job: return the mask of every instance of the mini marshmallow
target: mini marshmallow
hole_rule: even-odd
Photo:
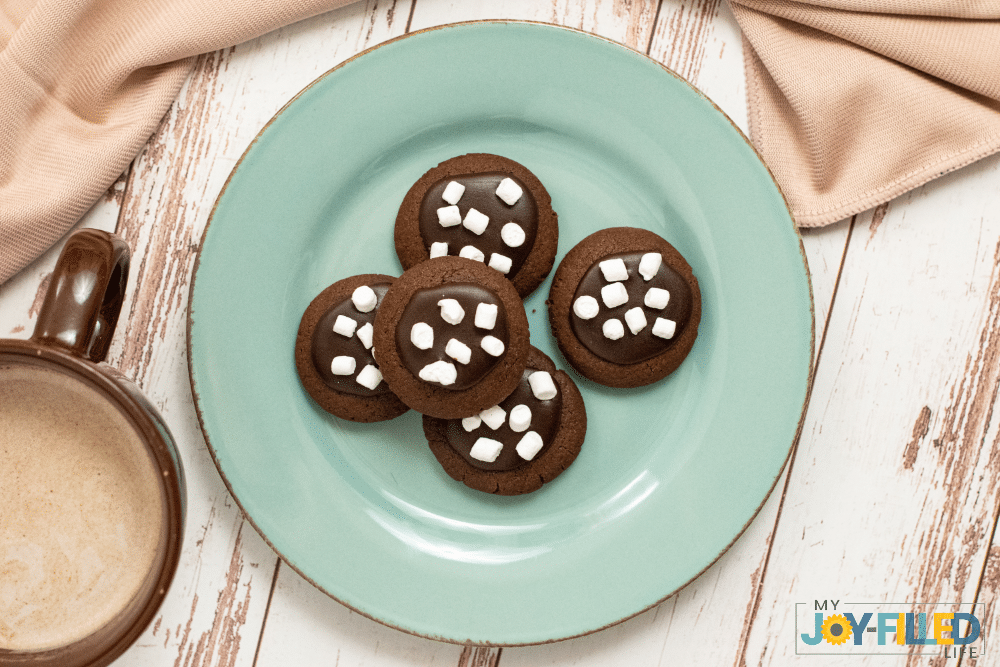
[[[669,291],[659,288],[652,287],[648,290],[644,297],[644,305],[651,308],[661,310],[666,307],[669,301],[670,295]]]
[[[624,327],[621,321],[614,318],[612,318],[605,321],[602,327],[602,330],[605,337],[611,340],[620,340],[624,335]]]
[[[354,335],[355,330],[357,326],[357,322],[351,318],[343,315],[339,315],[336,320],[333,327],[333,331],[341,335],[349,338]]]
[[[476,310],[474,323],[477,328],[492,330],[495,326],[498,315],[498,306],[494,304],[479,303]]]
[[[460,363],[467,364],[471,361],[471,349],[459,340],[452,338],[447,342],[445,349],[445,353]]]
[[[642,256],[639,264],[638,271],[645,281],[649,281],[658,271],[662,261],[662,256],[658,253],[647,253]]]
[[[526,241],[526,235],[523,229],[517,224],[513,222],[508,222],[501,228],[501,238],[506,245],[513,248],[519,247]]]
[[[587,320],[594,318],[599,313],[600,307],[596,299],[591,296],[585,295],[576,299],[573,306],[574,313],[582,319]]]
[[[628,302],[628,293],[623,283],[619,282],[614,282],[601,288],[601,296],[604,303],[608,308],[614,308]]]
[[[368,365],[360,372],[359,372],[356,378],[357,383],[371,390],[375,390],[383,380],[381,371],[375,365]]]
[[[541,449],[544,443],[540,435],[537,432],[531,431],[524,435],[516,446],[516,451],[521,458],[529,461],[533,459]]]
[[[434,337],[434,329],[424,322],[418,322],[412,326],[411,330],[410,339],[413,345],[419,349],[424,350],[430,349],[433,345]]]
[[[512,262],[511,258],[505,256],[497,253],[492,253],[489,261],[488,266],[504,274],[508,274],[512,267]]]
[[[526,405],[520,404],[512,408],[509,417],[509,424],[512,431],[517,432],[523,432],[530,426],[532,415],[530,408]]]
[[[653,335],[666,339],[671,339],[674,335],[676,331],[676,322],[668,319],[657,317],[654,323],[651,331]]]
[[[606,281],[610,282],[623,281],[628,279],[628,271],[622,258],[616,258],[603,261],[599,263],[600,269]]]
[[[480,262],[485,262],[485,257],[484,253],[475,247],[470,245],[466,245],[460,251],[458,256]]]
[[[467,213],[462,223],[462,225],[477,235],[481,235],[487,227],[489,222],[489,217],[474,208],[470,208]]]
[[[353,375],[356,368],[356,360],[350,356],[335,356],[331,363],[331,372],[335,375],[342,376]]]
[[[553,398],[557,395],[557,389],[550,373],[543,371],[537,371],[528,376],[528,382],[534,396],[539,400],[549,400]]]
[[[471,448],[470,453],[471,457],[481,461],[491,463],[496,460],[503,446],[501,442],[480,436]]]
[[[481,345],[482,349],[492,356],[498,357],[504,353],[505,347],[504,343],[496,337],[490,336],[486,336],[481,341]]]
[[[423,367],[420,371],[418,375],[420,379],[428,382],[437,383],[446,386],[453,384],[457,378],[457,370],[455,366],[449,362],[441,361],[437,361]]]
[[[471,432],[480,426],[482,422],[482,420],[478,415],[474,415],[469,417],[463,418],[461,421],[463,429],[467,432]]]
[[[437,212],[439,224],[443,227],[451,227],[456,226],[462,223],[461,213],[458,207],[454,205],[450,206],[437,208]]]
[[[488,427],[493,430],[497,430],[506,422],[507,413],[498,404],[479,413],[479,416]]]
[[[641,307],[636,306],[625,313],[624,317],[625,321],[633,335],[637,334],[647,326],[647,320]]]
[[[367,313],[372,311],[377,305],[378,297],[372,288],[366,285],[362,285],[355,289],[352,295],[352,300],[353,304],[358,311],[362,313]]]
[[[429,254],[432,259],[437,257],[448,256],[448,243],[444,242],[435,242],[431,244]]]
[[[448,204],[455,205],[459,202],[465,191],[465,186],[455,181],[451,181],[446,186],[442,194],[442,199],[448,203]]]
[[[496,195],[508,205],[513,206],[519,200],[523,193],[522,188],[514,181],[508,177],[500,182],[496,191]]]
[[[463,319],[465,314],[464,310],[457,300],[447,298],[438,301],[437,305],[441,307],[441,317],[450,324],[455,325],[459,324]]]
[[[367,323],[356,330],[356,335],[366,349],[371,349],[373,342],[373,326],[371,323]]]

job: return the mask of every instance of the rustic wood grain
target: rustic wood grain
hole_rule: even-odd
[[[497,667],[503,649],[486,647],[464,647],[459,659],[458,667]]]
[[[662,3],[649,51],[650,55],[689,81],[694,82],[698,80],[701,68],[706,59],[706,53],[710,46],[710,37],[714,31],[720,8],[721,0],[687,0],[687,1]]]
[[[188,287],[200,238],[215,199],[236,161],[263,125],[292,96],[320,74],[363,49],[401,31],[409,12],[409,4],[369,1],[278,30],[254,41],[199,57],[195,71],[136,164],[122,194],[110,198],[121,205],[117,230],[133,247],[132,287],[127,295],[121,330],[112,347],[110,360],[137,381],[165,417],[178,442],[188,477],[188,517],[184,551],[175,581],[157,619],[144,636],[118,661],[123,665],[172,665],[176,667],[249,666],[254,662],[275,573],[276,556],[246,522],[228,494],[208,454],[195,417],[187,378],[185,337]]]
[[[163,412],[177,437],[188,472],[190,506],[184,556],[171,593],[150,630],[116,665],[400,665],[532,665],[543,664],[642,665],[682,660],[704,664],[753,664],[772,655],[760,648],[785,637],[779,622],[788,615],[778,599],[792,572],[803,516],[814,518],[801,510],[815,484],[815,447],[825,424],[813,420],[797,458],[744,536],[708,571],[674,597],[627,622],[591,636],[547,646],[504,649],[455,646],[412,637],[359,616],[325,596],[280,562],[241,516],[214,469],[194,417],[185,364],[184,319],[194,253],[214,198],[239,155],[275,110],[315,76],[357,52],[405,30],[476,18],[522,18],[570,25],[620,41],[664,62],[706,93],[742,128],[746,127],[740,37],[727,7],[718,0],[598,0],[508,1],[489,4],[420,0],[416,4],[370,0],[199,59],[196,71],[126,182],[112,189],[89,217],[110,228],[116,226],[136,248],[132,284],[111,360],[136,379]],[[921,400],[908,409],[900,447],[889,464],[894,474],[933,475],[936,466],[949,469],[929,484],[961,482],[995,470],[986,463],[955,453],[969,437],[992,443],[991,409],[996,383],[991,319],[983,317],[978,354],[969,353],[946,401]],[[965,590],[982,585],[982,600],[994,605],[998,566],[984,557],[996,515],[996,494],[988,490],[982,502],[949,495],[953,520],[962,522],[993,501],[988,517],[959,535],[940,522],[928,528],[924,553],[943,554],[951,565],[921,572],[913,590],[931,590],[941,572],[962,574]],[[847,239],[853,253],[886,251],[886,233],[912,202],[906,202],[863,221],[856,235],[847,223],[807,233],[803,241],[813,271],[818,332],[834,304],[832,322],[850,307],[836,291]],[[54,254],[0,289],[0,322],[24,336],[29,333],[40,283],[51,268]],[[838,350],[821,357],[822,368],[838,369],[844,341],[856,329],[835,328]],[[834,581],[852,581],[864,567],[841,570]],[[850,441],[849,455],[865,455],[868,442]],[[879,262],[871,259],[869,271],[885,279],[890,269],[871,269]],[[917,556],[908,555],[899,568],[916,568]],[[826,407],[852,402],[828,397]],[[704,649],[692,658],[692,645]]]
[[[385,626],[359,614],[336,602],[287,567],[282,567],[277,580],[255,667],[284,667],[288,665],[336,665],[340,667],[371,665],[390,667],[445,665],[481,665],[486,656],[497,654],[498,649],[485,649],[477,653],[465,647],[415,637]],[[471,662],[475,656],[481,662]]]
[[[649,56],[660,62],[694,85],[724,111],[743,132],[747,133],[747,116],[745,78],[743,74],[743,46],[741,33],[727,3],[716,0],[675,0],[661,3],[658,19],[647,52]]]
[[[793,604],[818,598],[982,602],[986,638],[999,631],[1000,547],[995,531],[1000,508],[1000,425],[994,415],[1000,374],[1000,159],[984,160],[849,221],[802,235],[813,276],[818,335],[816,386],[798,450],[758,517],[730,551],[680,593],[631,620],[590,636],[546,646],[503,649],[455,646],[412,637],[355,614],[318,591],[282,564],[241,516],[213,467],[194,415],[185,366],[184,319],[193,257],[210,208],[227,174],[260,127],[286,100],[318,74],[360,50],[405,30],[476,18],[520,18],[572,25],[623,42],[665,63],[713,99],[742,128],[747,128],[740,34],[721,0],[523,0],[488,3],[420,0],[414,4],[371,0],[199,59],[195,73],[132,171],[98,203],[81,224],[119,230],[135,248],[132,283],[110,360],[135,378],[163,412],[178,440],[188,473],[190,503],[184,556],[169,597],[148,631],[116,666],[394,665],[521,665],[788,664],[794,659]],[[0,288],[0,336],[28,337],[58,247]],[[851,657],[850,664],[943,665],[941,658],[915,652],[898,658]]]
[[[125,304],[126,328],[112,352],[113,359],[122,371],[143,385],[148,384],[155,369],[152,363],[154,353],[169,364],[168,356],[160,352],[169,340],[183,348],[188,285],[199,240],[195,233],[196,217],[203,212],[203,202],[211,201],[210,182],[197,171],[208,169],[215,151],[209,134],[201,130],[210,123],[213,103],[221,85],[219,78],[234,49],[199,56],[194,73],[164,122],[148,143],[134,168],[124,197],[117,232],[134,248],[132,273],[135,283]]]
[[[980,580],[980,587],[974,603],[980,603],[984,605],[962,610],[981,615],[981,631],[986,639],[988,647],[987,651],[994,650],[993,640],[1000,628],[1000,619],[997,615],[1000,598],[1000,545],[996,545],[996,521],[994,521],[994,531],[993,542],[989,550]],[[962,661],[957,664],[976,665],[974,661]]]
[[[852,237],[797,459],[789,484],[756,614],[742,659],[745,664],[785,664],[794,653],[794,603],[826,598],[876,602],[970,602],[975,599],[990,551],[998,500],[998,426],[992,416],[1000,379],[997,355],[1000,343],[1000,160],[992,159],[936,181],[858,219],[858,231]],[[940,648],[896,658],[852,657],[852,664],[937,664]],[[973,189],[979,197],[962,196]]]
[[[499,2],[449,2],[445,0],[417,0],[410,29],[415,30],[458,21],[493,19],[511,19],[539,21],[581,29],[619,42],[645,53],[650,39],[658,2],[654,0],[551,0],[545,3],[534,0],[503,0]]]
[[[186,315],[188,286],[200,235],[223,174],[213,174],[212,168],[219,155],[212,119],[224,86],[223,75],[234,58],[236,48],[200,56],[192,77],[135,164],[123,194],[117,230],[133,247],[132,282],[123,310],[124,330],[115,339],[108,359],[139,384],[162,413],[178,442],[187,475],[189,504],[183,557],[170,593],[161,610],[161,619],[177,619],[174,623],[158,621],[121,660],[124,664],[147,665],[170,659],[176,667],[249,664],[247,660],[236,662],[242,626],[251,619],[250,642],[255,643],[266,597],[249,598],[250,591],[262,588],[266,594],[273,556],[256,534],[242,540],[242,517],[213,470],[194,415],[186,375]],[[225,602],[239,588],[249,596],[237,609]],[[247,559],[264,565],[262,569],[240,566]]]

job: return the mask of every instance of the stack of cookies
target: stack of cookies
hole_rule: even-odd
[[[313,300],[302,317],[295,348],[296,365],[304,388],[325,411],[357,423],[390,420],[411,408],[423,414],[423,430],[432,452],[451,477],[483,492],[512,496],[534,491],[566,469],[578,456],[586,431],[586,410],[574,380],[531,344],[523,300],[539,286],[554,266],[558,239],[557,219],[549,195],[537,177],[521,164],[497,155],[469,154],[443,162],[420,178],[404,197],[395,223],[395,247],[404,271],[399,278],[378,274],[354,276],[330,285]],[[565,358],[583,377],[615,388],[653,383],[676,369],[694,344],[701,312],[698,284],[684,258],[664,239],[646,230],[623,227],[598,231],[570,250],[557,269],[547,303],[552,331]]]

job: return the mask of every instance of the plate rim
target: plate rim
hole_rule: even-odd
[[[739,126],[711,99],[686,79],[664,64],[630,46],[606,37],[577,28],[543,21],[512,19],[480,19],[447,23],[405,33],[376,44],[350,57],[319,75],[297,92],[262,126],[231,169],[214,201],[200,239],[191,274],[186,312],[185,339],[187,374],[199,428],[213,462],[227,490],[241,512],[243,519],[249,523],[282,563],[322,593],[355,613],[385,626],[409,635],[456,645],[494,647],[515,647],[545,645],[582,637],[611,628],[645,612],[677,594],[696,581],[734,546],[755,520],[772,494],[798,447],[814,385],[816,369],[816,322],[812,275],[799,228],[796,224],[786,195],[763,157]],[[237,171],[261,138],[286,110],[302,96],[329,76],[359,58],[386,46],[408,38],[441,30],[483,25],[523,25],[549,29],[558,29],[603,42],[641,57],[684,85],[721,115],[757,158],[780,196],[795,236],[806,282],[810,320],[809,367],[805,382],[805,390],[797,424],[786,453],[766,493],[745,523],[728,543],[701,569],[683,583],[648,605],[599,627],[572,634],[536,641],[508,642],[462,639],[422,632],[400,626],[362,610],[341,599],[293,564],[270,539],[244,506],[223,469],[205,425],[200,396],[196,385],[192,349],[192,331],[194,324],[192,308],[205,241],[220,203]]]

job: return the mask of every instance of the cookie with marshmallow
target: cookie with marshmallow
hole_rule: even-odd
[[[407,412],[409,408],[394,394],[383,380],[379,364],[375,361],[373,345],[374,321],[384,296],[396,279],[384,274],[362,274],[337,281],[320,292],[305,309],[297,333],[294,354],[297,372],[304,389],[321,408],[338,417],[351,421],[368,423],[389,420]]]
[[[573,368],[591,380],[610,387],[637,387],[657,382],[676,370],[688,355],[697,337],[701,316],[701,296],[698,282],[689,264],[674,246],[653,232],[639,228],[620,227],[601,230],[585,238],[568,252],[555,272],[548,300],[550,326],[560,349]]]
[[[424,414],[442,418],[464,418],[495,406],[513,390],[519,380],[527,359],[529,346],[528,322],[521,299],[511,283],[501,274],[473,259],[446,256],[427,260],[406,271],[385,294],[374,322],[373,341],[385,382],[404,404]]]
[[[558,240],[557,214],[552,210],[550,196],[536,176],[524,166],[505,157],[489,154],[469,154],[450,159],[425,173],[406,193],[397,215],[394,235],[397,254],[405,270],[428,259],[443,256],[459,256],[481,262],[510,280],[522,298],[533,292],[553,268]]]
[[[445,419],[423,416],[423,428],[431,450],[449,477],[479,491],[502,495],[518,495],[535,491],[555,478],[575,460],[585,439],[587,419],[583,398],[575,384],[567,374],[557,369],[553,361],[536,348],[531,346],[526,366],[514,391],[502,401],[464,419]]]

